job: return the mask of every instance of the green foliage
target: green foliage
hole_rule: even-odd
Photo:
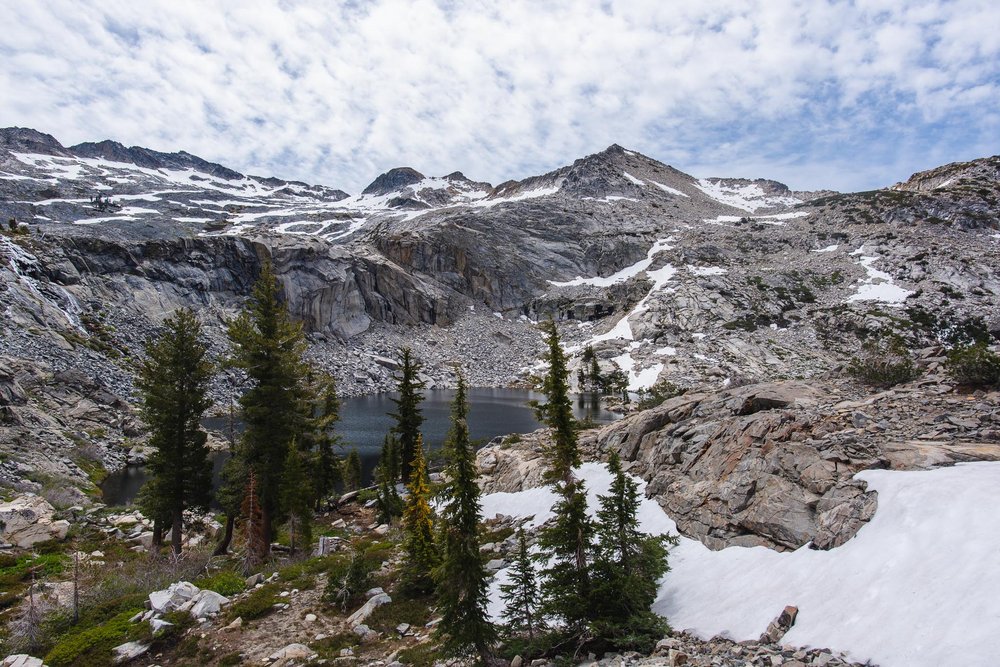
[[[243,591],[245,587],[245,579],[238,573],[228,570],[224,570],[213,574],[197,579],[192,583],[202,589],[206,589],[214,591],[224,596],[230,597]]]
[[[863,344],[861,356],[852,359],[847,368],[848,373],[863,383],[878,388],[887,388],[915,379],[920,373],[916,367],[903,339],[894,333],[870,338]]]
[[[423,627],[431,618],[431,611],[435,600],[429,597],[404,598],[397,596],[392,602],[377,608],[365,623],[376,631],[386,633],[395,633],[395,629],[403,622],[415,627]]]
[[[378,565],[367,553],[367,544],[358,540],[354,545],[348,558],[339,558],[334,566],[330,568],[328,575],[328,582],[323,595],[324,600],[339,607],[344,612],[349,606],[359,602],[362,594],[370,588],[373,582],[372,574]]]
[[[313,515],[313,492],[309,478],[306,473],[303,458],[294,440],[293,440],[289,443],[282,476],[281,501],[282,506],[288,514],[288,524],[291,552],[295,554],[296,548],[300,543],[308,549],[312,538],[311,524]]]
[[[414,358],[409,347],[404,347],[401,351],[401,368],[397,383],[399,398],[392,398],[398,410],[391,414],[396,423],[392,431],[398,439],[401,477],[407,485],[411,480],[412,473],[420,436],[420,428],[424,420],[419,406],[424,397],[420,390],[424,388],[425,383],[417,376],[423,365]]]
[[[362,466],[360,456],[357,449],[352,449],[345,461],[343,467],[343,481],[345,491],[353,491],[361,488],[362,478]]]
[[[547,399],[545,403],[532,403],[537,419],[553,430],[553,443],[547,448],[548,468],[545,474],[545,479],[550,482],[561,480],[566,481],[572,477],[572,469],[580,465],[580,456],[578,451],[575,424],[569,392],[567,360],[561,344],[556,326],[552,319],[541,324],[547,350],[545,360],[550,368],[542,379],[540,389]]]
[[[595,528],[597,538],[592,565],[592,585],[590,610],[592,636],[616,650],[650,651],[667,630],[665,622],[649,610],[655,599],[659,580],[669,569],[667,561],[667,545],[671,540],[656,536],[648,536],[640,532],[637,516],[641,500],[637,483],[624,473],[618,455],[612,452],[608,465],[613,479],[608,495],[601,497]]]
[[[418,436],[412,464],[412,468],[403,515],[405,560],[403,564],[401,586],[403,591],[411,595],[419,595],[430,593],[434,588],[432,573],[439,563],[439,556],[433,536],[432,510],[430,506],[430,498],[431,494],[427,479],[426,467],[423,452],[422,438]]]
[[[401,517],[403,512],[403,501],[396,488],[396,482],[399,478],[399,457],[398,444],[393,434],[389,433],[385,436],[378,464],[374,472],[376,487],[376,498],[379,516],[379,520],[384,523],[391,523],[393,519]]]
[[[7,588],[29,580],[34,570],[36,579],[50,577],[63,571],[69,559],[60,554],[27,554],[15,557],[11,554],[3,554],[4,558],[0,563],[0,588]]]
[[[146,346],[146,357],[140,368],[135,382],[141,397],[141,416],[150,430],[149,444],[155,449],[147,464],[150,480],[142,505],[153,519],[170,517],[173,528],[173,551],[180,553],[183,510],[193,508],[206,508],[210,499],[211,485],[211,466],[208,461],[207,435],[200,424],[203,413],[212,404],[207,394],[213,368],[207,357],[207,345],[201,338],[200,325],[191,309],[180,309],[166,319],[164,333]]]
[[[340,657],[340,651],[345,648],[350,648],[359,645],[361,640],[358,635],[352,632],[344,632],[325,637],[308,645],[318,653],[321,659],[334,660]]]
[[[400,650],[396,660],[411,667],[432,667],[444,657],[440,652],[436,645],[429,643],[424,643]]]
[[[276,583],[266,584],[250,593],[245,597],[232,603],[227,610],[227,617],[231,620],[239,617],[247,621],[263,618],[274,611],[274,605],[281,601],[279,594],[280,588]]]
[[[316,510],[320,509],[324,502],[336,493],[336,489],[343,484],[343,473],[340,459],[335,453],[335,448],[341,446],[340,438],[332,431],[334,425],[339,419],[340,403],[334,380],[328,373],[310,373],[307,379],[307,394],[311,404],[307,411],[311,416],[307,429],[303,432],[300,447],[308,461]]]
[[[684,390],[668,380],[660,380],[647,390],[640,393],[640,399],[638,405],[639,409],[643,410],[658,406],[668,399],[684,394]]]
[[[946,368],[950,376],[958,383],[978,387],[987,387],[1000,385],[1000,355],[993,352],[984,344],[958,346],[949,351],[946,363]]]
[[[436,630],[446,652],[455,655],[464,655],[473,651],[485,661],[496,634],[486,612],[488,577],[480,550],[479,529],[481,518],[480,491],[476,483],[475,451],[470,439],[467,418],[469,408],[464,377],[459,375],[451,416],[451,427],[445,442],[447,465],[445,470],[447,481],[442,490],[443,501],[439,523],[439,543],[441,547],[441,563],[434,573],[437,584],[437,600],[442,619]]]
[[[139,636],[148,630],[148,625],[129,623],[131,617],[142,611],[141,607],[123,612],[100,625],[64,635],[44,657],[44,662],[51,667],[103,667],[111,664],[112,648]]]
[[[257,492],[260,502],[265,538],[262,548],[266,557],[273,534],[272,520],[281,512],[281,482],[289,441],[305,439],[311,424],[313,403],[308,400],[307,383],[309,368],[303,358],[306,347],[301,324],[291,321],[270,262],[266,261],[245,310],[228,323],[228,335],[232,344],[230,364],[247,372],[250,387],[239,399],[245,427],[238,454],[257,475]]]
[[[508,635],[516,637],[524,636],[532,641],[539,626],[538,601],[539,588],[533,562],[528,550],[526,537],[522,527],[518,532],[518,550],[510,569],[510,583],[500,585],[501,598],[506,605],[501,615],[505,622],[505,630]]]

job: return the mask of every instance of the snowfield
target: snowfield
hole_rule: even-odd
[[[798,619],[782,642],[794,646],[824,647],[847,652],[854,661],[870,660],[885,667],[995,664],[1000,648],[1000,514],[995,507],[1000,481],[1000,463],[975,463],[924,471],[867,470],[857,475],[879,493],[876,516],[851,541],[832,551],[815,551],[805,547],[784,554],[762,547],[732,547],[713,552],[697,541],[683,537],[670,554],[671,571],[663,580],[653,610],[667,617],[675,629],[687,629],[704,638],[722,634],[737,640],[756,639],[787,604],[799,607]],[[555,495],[546,487],[515,493],[495,493],[483,497],[484,515],[532,517],[529,526],[538,526],[550,517]],[[654,500],[643,499],[639,514],[642,529],[651,534],[676,533],[676,526]],[[597,506],[597,495],[607,493],[612,478],[603,464],[587,463],[577,471],[586,482],[591,513]],[[500,570],[491,585],[489,611],[496,619],[500,614],[499,584],[508,582],[507,570]]]

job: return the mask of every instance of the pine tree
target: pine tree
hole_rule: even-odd
[[[426,384],[417,376],[423,365],[413,357],[410,348],[404,347],[401,351],[401,364],[400,375],[397,379],[398,399],[392,399],[398,410],[390,415],[397,421],[392,431],[398,439],[401,477],[403,482],[409,484],[411,478],[421,426],[424,420],[419,407],[423,397],[421,390]]]
[[[240,516],[245,495],[245,481],[248,475],[244,459],[232,450],[232,454],[223,465],[220,476],[220,486],[216,493],[216,500],[227,517],[223,535],[214,551],[213,556],[225,555],[228,551],[236,524],[236,520]]]
[[[397,444],[393,434],[389,433],[385,436],[378,464],[374,472],[374,476],[376,484],[377,502],[379,513],[379,520],[383,523],[391,523],[393,519],[402,516],[403,506],[403,501],[398,492],[396,486],[399,475],[399,465]]]
[[[342,460],[335,454],[335,448],[341,444],[338,436],[331,430],[339,418],[340,402],[336,392],[335,382],[329,374],[319,373],[309,377],[307,394],[313,400],[309,411],[311,418],[300,445],[300,449],[307,454],[314,494],[314,508],[319,511],[325,502],[343,483]]]
[[[439,523],[442,561],[436,572],[438,607],[443,618],[436,633],[443,638],[445,650],[455,655],[462,655],[474,651],[485,665],[489,660],[491,646],[496,638],[495,630],[487,615],[487,587],[488,577],[481,552],[478,530],[481,517],[480,491],[476,483],[475,451],[469,436],[467,419],[468,405],[464,378],[460,374],[451,414],[451,427],[445,445],[447,460],[446,474],[448,481],[443,491],[444,500]]]
[[[297,445],[294,440],[289,444],[284,466],[281,494],[282,506],[288,514],[288,522],[290,541],[290,551],[294,554],[296,550],[296,538],[307,547],[311,542],[312,535],[311,528],[313,497],[313,492],[306,472],[305,463]]]
[[[667,561],[667,544],[676,543],[676,538],[645,535],[639,531],[638,514],[641,501],[637,483],[624,472],[618,455],[612,451],[608,464],[613,479],[608,495],[601,497],[596,526],[597,541],[593,563],[592,629],[595,636],[610,643],[614,649],[648,651],[668,629],[665,620],[650,611],[657,594],[659,580],[669,569]]]
[[[146,346],[146,358],[139,367],[136,384],[141,396],[141,416],[150,430],[149,443],[155,450],[147,465],[151,480],[146,502],[154,512],[154,520],[169,514],[172,531],[172,547],[174,554],[180,554],[184,509],[206,508],[210,500],[211,486],[211,466],[208,460],[207,436],[200,423],[203,413],[211,404],[208,394],[208,386],[212,373],[212,365],[207,358],[207,345],[201,338],[201,328],[192,310],[180,309],[164,321],[164,333]]]
[[[343,476],[344,482],[344,487],[346,491],[353,491],[357,490],[361,487],[362,479],[362,466],[360,456],[357,450],[353,448],[344,462]]]
[[[518,549],[510,568],[510,583],[500,585],[501,597],[506,606],[501,615],[505,621],[505,630],[511,636],[526,635],[529,641],[533,641],[539,623],[538,610],[538,602],[539,589],[533,562],[528,550],[526,537],[522,527],[518,531]]]
[[[245,428],[239,453],[247,465],[255,470],[265,540],[263,558],[268,554],[273,534],[273,524],[280,513],[280,484],[289,441],[301,438],[309,428],[310,406],[306,392],[306,377],[310,369],[303,359],[305,344],[300,323],[291,322],[270,262],[266,260],[245,311],[228,323],[228,334],[233,346],[230,364],[245,371],[250,379],[250,388],[240,399]]]
[[[553,487],[559,499],[553,508],[554,521],[539,534],[539,543],[550,565],[543,571],[542,588],[545,613],[562,619],[566,634],[580,636],[584,630],[589,617],[590,581],[588,562],[593,526],[588,516],[584,484],[574,476],[573,469],[581,464],[569,391],[567,362],[555,324],[550,320],[542,325],[547,349],[546,358],[549,368],[541,386],[547,403],[535,406],[539,419],[551,429],[553,441],[546,449],[548,464],[544,479]]]
[[[422,438],[418,436],[412,463],[413,467],[403,514],[405,560],[402,569],[402,580],[401,585],[404,591],[413,595],[419,595],[431,592],[434,587],[432,572],[439,562],[439,557],[434,540],[433,531],[432,511],[430,505],[430,490],[427,479],[426,465],[423,450]]]

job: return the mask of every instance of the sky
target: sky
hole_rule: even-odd
[[[775,178],[797,189],[862,190],[886,186],[941,164],[1000,153],[1000,2],[989,0],[638,0],[632,2],[515,0],[349,0],[338,2],[172,0],[168,2],[0,0],[0,126],[24,126],[52,134],[65,145],[108,138],[165,152],[184,150],[243,172],[323,184],[357,192],[388,168],[407,165],[433,177],[459,170],[471,178],[496,183],[546,172],[617,143],[694,175]]]

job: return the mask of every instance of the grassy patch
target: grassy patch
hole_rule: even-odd
[[[429,643],[425,643],[401,650],[397,658],[399,662],[414,667],[433,667],[434,663],[444,657],[437,646]]]
[[[405,598],[397,597],[390,603],[378,607],[365,623],[375,630],[387,633],[395,633],[396,627],[403,623],[422,628],[430,619],[431,613],[430,609],[434,602],[432,598],[425,597],[415,598]]]
[[[129,619],[137,613],[142,612],[141,607],[120,613],[101,625],[66,634],[59,640],[45,656],[44,662],[51,667],[103,667],[112,663],[111,656],[114,647],[131,640],[138,639],[149,630],[147,625],[130,623]]]
[[[227,613],[230,620],[240,617],[245,621],[249,621],[265,617],[274,611],[274,605],[282,601],[279,595],[280,587],[276,584],[272,583],[255,590],[246,597],[233,603],[229,608]]]
[[[214,574],[203,577],[196,580],[192,583],[202,589],[208,589],[228,597],[239,593],[243,591],[245,587],[245,579],[237,573],[230,571],[221,571]]]

